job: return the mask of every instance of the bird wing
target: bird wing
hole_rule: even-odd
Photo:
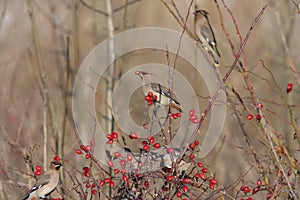
[[[27,199],[29,197],[31,193],[37,190],[46,184],[49,183],[50,179],[50,174],[46,173],[40,177],[37,181],[35,185],[31,188],[23,198],[23,200]]]
[[[45,173],[44,175],[40,177],[40,180],[39,178],[36,184],[34,185],[39,186],[40,186],[40,187],[48,183],[49,183],[50,179],[50,174],[49,173]]]
[[[165,87],[161,85],[156,83],[152,83],[151,86],[153,90],[154,91],[168,98],[171,98],[172,96],[172,99],[174,102],[175,103],[178,105],[180,105],[180,104],[176,98],[174,94],[174,93],[171,92],[171,93],[168,91],[170,90]],[[160,98],[158,95],[158,100],[160,100]]]
[[[205,37],[203,38],[207,38],[207,41],[208,43],[214,50],[218,55],[219,57],[220,55],[217,48],[216,43],[216,41],[214,33],[210,24],[208,20],[208,22],[207,25],[203,25],[201,28],[201,34]]]

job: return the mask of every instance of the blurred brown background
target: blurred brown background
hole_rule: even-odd
[[[71,98],[72,86],[76,73],[82,61],[94,47],[102,41],[108,38],[108,27],[106,1],[98,0],[42,0],[36,1],[0,0],[0,92],[1,155],[0,164],[2,170],[0,190],[0,199],[13,199],[25,193],[28,183],[28,177],[24,173],[31,173],[25,163],[24,156],[29,154],[34,165],[44,165],[43,145],[45,129],[47,129],[47,165],[54,155],[63,153],[63,158],[68,160],[81,170],[84,161],[76,158],[74,152],[79,146],[72,121]],[[253,21],[264,5],[269,4],[260,21],[255,25],[245,49],[247,68],[251,73],[251,79],[257,96],[271,112],[267,112],[275,128],[287,143],[287,147],[292,152],[296,152],[297,144],[293,138],[293,132],[287,122],[289,115],[282,103],[276,87],[269,74],[262,66],[260,59],[273,74],[284,94],[286,84],[290,82],[294,84],[295,89],[293,94],[285,97],[289,104],[293,105],[294,118],[298,120],[299,114],[299,46],[300,16],[293,1],[281,1],[258,0],[249,1],[227,0],[226,4],[234,15],[241,34],[244,37]],[[221,138],[211,154],[206,158],[210,168],[216,175],[221,185],[227,186],[240,177],[255,164],[232,110],[228,108],[227,117]],[[182,29],[160,0],[122,1],[112,0],[114,34],[135,27],[155,26],[180,30]],[[220,71],[224,75],[234,59],[231,50],[221,26],[220,20],[215,3],[210,0],[194,1],[191,12],[196,4],[199,8],[207,10],[216,36],[221,57],[221,64]],[[268,152],[263,146],[257,124],[245,120],[245,126],[256,150],[263,160]],[[229,82],[239,93],[245,102],[250,102],[249,94],[239,72],[235,70],[229,78]],[[222,3],[219,3],[225,25],[235,46],[235,52],[239,47],[239,39],[235,31],[233,22]],[[175,0],[175,4],[182,16],[186,17],[189,1]],[[249,182],[256,181],[257,175],[254,170],[245,176]],[[248,112],[236,101],[240,116],[246,118]],[[191,15],[186,26],[193,31],[193,16]],[[119,66],[120,73],[129,69],[124,69]],[[150,58],[145,58],[153,61],[155,54]],[[255,106],[249,103],[254,112]],[[161,54],[162,61],[166,54]],[[69,83],[65,83],[69,75]],[[70,42],[68,48],[67,37]],[[66,189],[71,187],[66,184]],[[69,48],[69,57],[67,52]]]

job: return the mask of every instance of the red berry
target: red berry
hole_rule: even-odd
[[[92,192],[93,195],[96,195],[97,194],[97,190],[95,189],[93,189]]]
[[[189,111],[189,115],[192,116],[194,115],[195,111],[195,109],[194,111],[193,109]]]
[[[261,115],[259,114],[257,114],[256,117],[257,120],[261,120]]]
[[[149,146],[148,145],[144,145],[143,148],[145,151],[149,151]]]
[[[153,104],[153,102],[151,101],[149,101],[147,102],[148,106],[152,106]]]
[[[118,134],[116,132],[112,132],[111,134],[114,139],[118,139]]]
[[[257,185],[260,186],[262,185],[262,181],[260,180],[261,179],[257,180]]]
[[[150,185],[148,181],[146,181],[145,180],[144,185],[147,189],[148,187],[149,189]]]
[[[210,189],[214,189],[214,184],[211,184],[210,182],[209,187]]]
[[[176,195],[177,197],[181,197],[182,195],[182,194],[179,190]]]
[[[174,113],[171,115],[172,119],[177,119],[177,115]]]
[[[254,194],[258,192],[259,188],[257,187],[255,187],[252,192],[252,194]]]
[[[113,161],[108,161],[107,163],[109,167],[114,167],[114,165]]]
[[[199,141],[197,140],[194,141],[195,146],[199,145]]]
[[[159,149],[161,147],[160,143],[155,143],[153,146],[154,148]]]
[[[34,172],[35,176],[37,176],[41,175],[41,171],[36,171]]]
[[[138,167],[142,167],[143,163],[140,161],[138,161]]]
[[[130,139],[137,139],[138,137],[136,133],[131,133],[129,136]]]
[[[91,151],[91,147],[88,145],[85,146],[85,151],[88,152],[90,152]]]
[[[88,183],[90,182],[86,183],[86,188],[90,188],[90,183]]]
[[[157,95],[154,95],[153,97],[153,101],[157,101],[158,98]]]
[[[247,117],[248,120],[252,120],[253,119],[253,115],[252,114],[248,114]]]
[[[107,139],[112,140],[113,140],[113,136],[111,134],[107,134]]]
[[[153,100],[152,99],[150,96],[146,96],[145,99],[148,103],[149,102]]]
[[[192,154],[189,155],[190,159],[194,159],[196,157]]]
[[[112,180],[108,177],[104,179],[106,183],[112,182],[110,181]]]
[[[109,140],[105,143],[108,144],[112,144],[113,142],[113,140]]]
[[[286,89],[286,93],[290,93],[291,92],[293,88],[293,84],[292,83],[288,83]]]
[[[169,175],[167,176],[166,177],[166,181],[170,182],[173,181],[175,177],[173,175]]]
[[[115,184],[113,181],[110,181],[109,184],[112,188]]]
[[[184,192],[188,192],[188,187],[187,186],[183,186],[182,189]]]
[[[155,140],[153,136],[151,136],[148,138],[149,142],[150,145],[154,143]]]
[[[206,180],[206,178],[205,174],[201,173],[196,173],[195,176],[197,178],[201,178],[202,180]]]
[[[207,171],[207,168],[203,168],[201,171],[204,173],[207,173],[208,169]]]
[[[114,155],[116,157],[121,157],[121,154],[119,152],[115,152]]]
[[[35,166],[36,171],[40,171],[41,173],[42,169],[41,166]]]
[[[94,183],[93,182],[91,187],[94,188],[96,187],[96,184]]]
[[[181,117],[182,116],[181,113],[176,113],[176,114],[177,117]]]
[[[80,145],[80,149],[85,150],[85,146],[84,145]]]
[[[85,156],[86,160],[87,159],[91,158],[91,154],[87,153]]]
[[[146,129],[148,129],[148,124],[143,124],[143,128]]]
[[[190,144],[190,148],[193,150],[195,147],[195,145],[194,144]]]
[[[148,145],[148,142],[146,141],[142,141],[143,146],[144,145]]]
[[[120,160],[120,164],[121,166],[125,166],[126,162],[125,160]]]
[[[114,169],[114,173],[117,174],[121,171],[118,169]]]
[[[197,163],[198,167],[201,167],[199,168],[203,167],[203,164],[199,162]]]
[[[193,125],[194,124],[197,124],[198,123],[198,119],[196,119],[192,120]]]
[[[148,95],[146,96],[152,97],[153,95],[153,93],[152,92],[148,92]]]
[[[189,178],[184,178],[184,180],[183,178],[181,182],[185,184],[187,183],[191,183],[191,179]]]
[[[258,103],[257,107],[260,109],[264,108],[263,107],[263,104],[262,103]]]
[[[122,179],[123,181],[127,181],[128,179],[129,178],[125,175],[123,175]]]
[[[133,156],[131,154],[127,154],[127,159],[128,161],[132,161]]]
[[[217,184],[217,180],[215,179],[211,179],[210,182],[210,184],[215,184],[213,185]]]
[[[57,155],[52,159],[55,161],[59,161],[60,159],[61,158]]]
[[[171,148],[167,148],[167,152],[170,153],[174,152],[173,151],[173,149]]]
[[[83,168],[84,172],[84,176],[89,177],[90,175],[90,168],[86,167]]]
[[[77,149],[76,152],[76,154],[81,155],[79,154],[83,154],[82,153],[81,149]]]
[[[251,192],[249,191],[251,191],[249,187],[245,187],[244,190],[244,192],[249,193]]]
[[[271,195],[271,193],[268,193],[266,196],[267,199],[270,199]]]
[[[197,116],[193,115],[189,117],[189,120],[192,121],[197,119]]]

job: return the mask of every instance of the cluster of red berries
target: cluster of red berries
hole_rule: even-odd
[[[199,145],[199,141],[197,140],[196,140],[192,143],[191,143],[189,147],[192,152],[189,156],[189,157],[192,161],[195,157],[195,154],[194,156],[193,152],[195,148],[195,147]]]
[[[42,170],[41,166],[37,165],[36,167],[35,165],[35,173],[34,171],[35,176],[38,176],[42,174]]]
[[[97,193],[97,190],[95,189],[97,185],[95,184],[97,183],[92,183],[92,184],[89,182],[86,183],[86,188],[89,189],[91,189],[91,193],[94,195],[98,194]]]
[[[172,113],[171,115],[172,119],[176,119],[181,117],[182,116],[180,112],[176,113]]]
[[[248,120],[252,120],[253,118],[253,114],[248,114],[247,117]],[[256,117],[256,120],[260,121],[262,117],[260,116],[262,115],[258,114],[254,117]],[[263,108],[263,104],[262,103],[258,103],[257,106],[257,108],[262,109]]]
[[[107,134],[107,140],[108,138],[107,144],[112,144],[114,140],[117,140],[118,138],[118,134],[115,132],[110,133],[112,134]]]
[[[190,120],[193,124],[197,124],[198,122],[198,118],[195,114],[195,109],[194,111],[193,109],[189,111],[189,122]]]
[[[114,182],[111,178],[107,177],[109,178],[106,178],[102,180],[100,180],[99,185],[102,186],[106,185],[106,184],[110,186],[111,187],[112,187],[116,184]]]
[[[80,145],[80,149],[78,149],[76,150],[76,154],[80,155],[84,153],[83,152],[85,153],[85,158],[87,159],[91,158],[91,152],[90,154],[91,150],[91,146],[87,145]]]
[[[147,100],[148,106],[154,105],[152,104],[157,101],[158,98],[157,95],[153,95],[152,91],[151,93],[150,91],[147,96],[145,98],[146,102]]]
[[[262,187],[262,182],[259,178],[257,181],[257,185],[256,187],[252,189],[252,194],[256,194],[260,189],[261,185]],[[240,189],[242,190],[240,191],[243,191],[246,195],[250,193],[251,191],[251,189],[249,187],[242,185]],[[270,194],[268,194],[267,197],[268,200],[270,198]],[[252,198],[250,197],[248,198],[246,199],[248,200],[252,200]],[[239,199],[242,200],[246,200],[243,198]]]
[[[208,181],[209,181],[208,187],[213,190],[218,183],[218,181],[214,178],[206,178],[206,175],[205,175],[208,171],[208,169],[204,167],[202,166],[204,166],[201,162],[197,162],[197,167],[199,168],[196,174],[192,177],[188,177],[178,178],[179,177],[172,175],[174,174],[169,174],[165,176],[165,180],[169,183],[180,183],[180,185],[181,185],[179,189],[176,193],[176,195],[178,198],[182,198],[183,195],[189,191],[189,186],[196,187],[202,187],[204,186],[203,182]],[[168,191],[169,188],[165,185],[162,189],[164,191]],[[182,200],[186,199],[187,198],[183,198]],[[202,180],[201,181],[201,182],[198,181]]]
[[[162,146],[161,145],[160,143],[153,143],[155,142],[155,138],[152,136],[151,135],[148,139],[148,141],[144,140],[146,141],[142,141],[143,149],[143,150],[148,151],[149,151],[149,150],[152,146],[156,149],[158,149]]]

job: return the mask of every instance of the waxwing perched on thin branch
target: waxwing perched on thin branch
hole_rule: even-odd
[[[153,83],[151,82],[152,78],[150,77],[153,76],[149,73],[141,71],[136,71],[135,74],[139,76],[140,76],[143,82],[143,92],[146,97],[150,91],[151,93],[152,91],[153,95],[156,95],[157,97],[156,103],[159,105],[168,106],[170,105],[173,108],[180,112],[182,112],[182,110],[180,107],[180,103],[175,99],[175,95],[171,94],[170,93],[167,88],[157,83]],[[171,99],[172,97],[172,101]]]
[[[50,169],[45,173],[39,177],[36,183],[27,193],[23,198],[23,200],[37,200],[41,198],[45,198],[48,195],[54,191],[58,184],[59,180],[59,170],[62,164],[58,161],[52,161],[50,167]]]
[[[219,66],[219,60],[220,54],[217,48],[217,44],[213,30],[208,17],[208,12],[204,10],[198,10],[194,12],[195,18],[195,33],[198,38],[202,44],[203,46],[213,58],[216,66]]]

